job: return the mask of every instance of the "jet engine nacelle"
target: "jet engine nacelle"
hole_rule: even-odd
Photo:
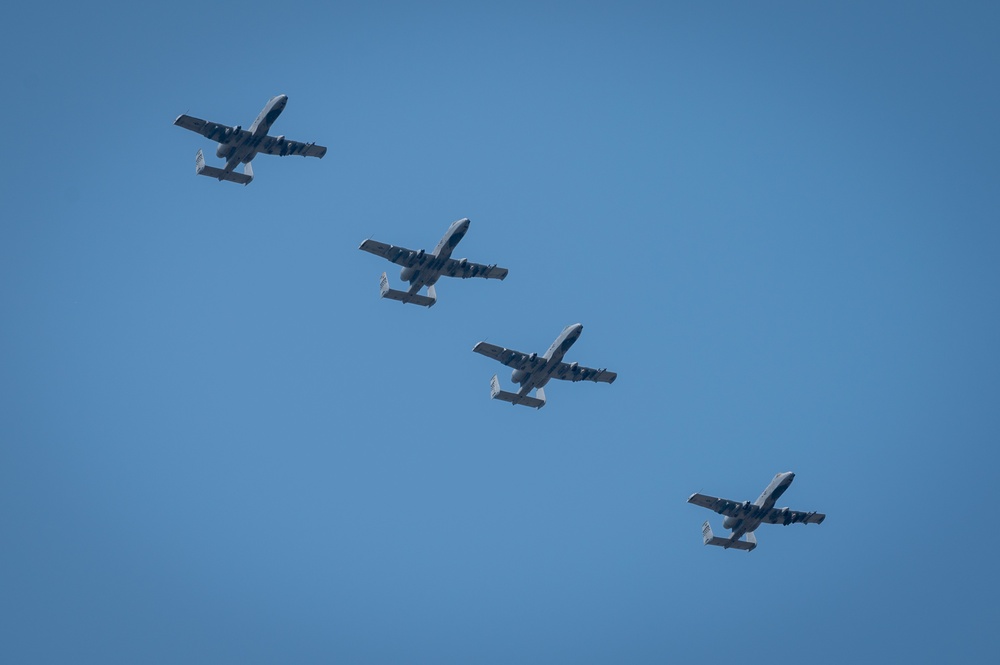
[[[220,143],[217,148],[216,155],[219,158],[227,159],[231,152],[233,148],[224,144]]]
[[[736,528],[744,521],[740,518],[728,516],[723,520],[723,526],[724,528],[732,530]]]
[[[511,376],[511,381],[514,383],[521,384],[526,377],[526,373],[524,370],[514,369]]]
[[[400,277],[401,281],[411,282],[415,275],[417,269],[409,267],[405,267],[401,270]]]

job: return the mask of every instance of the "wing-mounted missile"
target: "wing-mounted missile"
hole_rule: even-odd
[[[240,137],[242,130],[241,126],[238,125],[232,128],[225,128],[221,133],[221,143],[228,143],[237,139]],[[214,133],[217,137],[219,133],[218,131]]]

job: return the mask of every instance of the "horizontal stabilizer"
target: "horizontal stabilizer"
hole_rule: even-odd
[[[707,520],[703,525],[702,529],[703,533],[703,541],[705,545],[720,546],[724,548],[732,548],[747,551],[752,551],[757,545],[755,537],[752,533],[746,533],[746,540],[734,540],[727,538],[715,537],[710,525]]]
[[[410,303],[428,307],[433,306],[436,301],[436,297],[430,297],[418,294],[411,294],[406,292],[390,289],[386,273],[382,273],[380,280],[380,287],[381,297],[398,301],[404,303]]]
[[[538,409],[542,408],[545,404],[544,394],[539,390],[542,399],[529,396],[522,396],[515,393],[508,392],[501,389],[497,375],[493,375],[491,382],[491,398],[505,401],[514,405],[520,404]]]
[[[227,172],[222,169],[206,165],[204,158],[203,152],[199,150],[196,157],[196,174],[215,178],[221,180],[247,185],[253,180],[253,173],[249,163],[245,167],[243,174],[234,172]]]

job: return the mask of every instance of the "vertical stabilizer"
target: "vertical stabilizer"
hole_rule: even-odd
[[[713,544],[712,541],[716,540],[710,525],[709,521],[705,521],[702,528],[703,536],[703,543],[706,545]]]
[[[496,399],[498,395],[502,392],[498,378],[498,377],[495,373],[491,380],[491,398]]]

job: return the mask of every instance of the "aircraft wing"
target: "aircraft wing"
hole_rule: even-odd
[[[740,518],[744,517],[757,507],[749,502],[738,502],[696,493],[689,497],[688,502],[711,510],[725,516]]]
[[[769,512],[762,517],[762,521],[772,524],[778,524],[787,525],[795,523],[816,524],[821,524],[827,515],[814,512],[793,511],[786,508],[772,508]]]
[[[469,278],[474,277],[478,277],[503,280],[508,274],[508,269],[498,267],[495,265],[487,265],[470,262],[466,260],[457,260],[449,258],[442,268],[442,274],[452,277]]]
[[[613,383],[617,377],[617,373],[608,371],[605,369],[597,369],[581,366],[576,363],[569,363],[561,362],[556,368],[551,377],[562,380],[575,381],[588,380],[596,382],[600,382]]]
[[[262,139],[257,148],[259,152],[277,156],[297,155],[321,158],[326,154],[328,148],[311,143],[303,143],[295,141],[287,140],[282,136],[276,137],[268,135]]]
[[[248,131],[231,127],[225,125],[204,120],[186,115],[180,115],[175,119],[174,124],[181,127],[200,134],[211,140],[221,143],[231,142],[240,139],[245,135],[249,135]]]
[[[544,359],[539,357],[535,354],[528,355],[515,350],[508,349],[484,342],[479,342],[473,349],[473,351],[498,361],[512,368],[529,372],[533,371],[545,363]]]
[[[409,268],[419,267],[427,260],[428,256],[422,251],[417,252],[403,247],[399,247],[368,239],[361,244],[359,249],[363,250],[386,259],[401,266]]]

